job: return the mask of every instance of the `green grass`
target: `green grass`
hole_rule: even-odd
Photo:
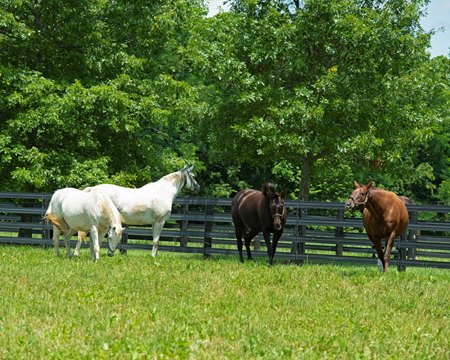
[[[130,251],[124,256],[119,254],[109,259],[103,249],[98,264],[91,262],[88,249],[83,249],[80,259],[56,258],[50,248],[0,246],[0,359],[7,359],[147,359],[151,358],[238,359],[248,358],[343,359],[448,359],[450,355],[449,287],[450,270],[409,268],[400,274],[393,265],[387,274],[381,274],[375,266],[321,265],[296,266],[277,263],[271,269],[262,258],[241,265],[234,257],[215,257],[206,261],[199,255],[160,253],[156,261],[151,259],[150,252]]]

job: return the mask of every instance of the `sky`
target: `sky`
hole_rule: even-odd
[[[422,27],[427,31],[435,29],[436,33],[431,37],[431,48],[428,50],[432,57],[443,55],[450,56],[450,0],[431,0],[431,2],[427,8],[427,15],[422,18]],[[226,10],[228,8],[223,5],[224,0],[209,0],[209,16],[212,16],[218,13],[220,7]],[[439,31],[440,28],[444,28],[444,31]]]

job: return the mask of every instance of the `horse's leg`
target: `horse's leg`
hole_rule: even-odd
[[[69,227],[64,234],[64,240],[67,256],[69,258],[73,257],[72,256],[70,248],[70,240],[72,236],[73,235],[77,232],[75,231],[74,231]]]
[[[368,234],[369,239],[371,240],[377,253],[378,257],[378,266],[380,269],[380,271],[384,271],[384,254],[380,238],[375,238]]]
[[[239,252],[240,260],[243,264],[244,261],[242,252],[243,246],[242,237],[242,233],[243,231],[241,226],[235,226],[235,234],[237,241],[237,247]]]
[[[386,247],[384,255],[384,272],[388,272],[387,271],[389,265],[391,252],[394,242],[396,235],[394,230],[389,236],[387,239],[386,243]]]
[[[56,257],[57,256],[59,256],[59,244],[60,230],[58,227],[54,226],[53,227],[53,244]]]
[[[275,232],[273,236],[273,245],[272,243],[273,259],[275,255],[278,242],[282,234],[282,232]]]
[[[75,250],[73,255],[78,257],[79,255],[80,249],[83,241],[85,241],[86,236],[86,232],[80,231],[79,231],[77,235],[77,242]]]
[[[248,260],[253,260],[251,252],[250,244],[252,239],[258,234],[258,231],[253,230],[249,230],[247,234],[245,235],[244,240],[245,238],[245,243],[247,254],[247,256]]]
[[[153,225],[153,242],[152,253],[152,257],[156,258],[158,250],[159,243],[160,237],[161,232],[164,225],[164,221],[160,222],[155,222]]]
[[[98,261],[99,259],[100,246],[99,245],[99,234],[96,226],[93,226],[90,230],[91,253],[94,262]]]
[[[270,240],[270,232],[268,232],[264,231],[263,234],[267,249],[267,251],[269,259],[269,265],[272,265],[273,263],[273,249]]]

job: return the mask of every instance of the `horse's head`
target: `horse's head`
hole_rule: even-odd
[[[282,229],[284,225],[286,216],[286,213],[284,199],[284,194],[282,193],[275,193],[274,196],[270,197],[269,200],[269,204],[271,215],[272,216],[274,229],[278,231]]]
[[[357,210],[360,211],[365,207],[369,197],[369,191],[372,185],[370,180],[366,185],[361,185],[355,181],[354,186],[355,188],[349,197],[346,203],[346,209],[353,211]]]
[[[185,186],[187,189],[197,193],[200,191],[200,186],[197,182],[192,172],[193,168],[193,166],[192,166],[188,168],[186,167],[181,170],[182,171],[185,178]]]
[[[123,227],[119,224],[118,224],[111,227],[108,233],[108,256],[113,256],[117,246],[120,242],[122,237]]]

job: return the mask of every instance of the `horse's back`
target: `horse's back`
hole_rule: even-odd
[[[91,195],[75,188],[64,188],[56,191],[52,196],[49,207],[46,214],[50,218],[57,218],[62,219],[74,230],[89,231],[94,221],[95,215],[99,210],[97,206],[97,202],[93,200]]]
[[[260,191],[252,189],[243,189],[238,192],[234,197],[232,201],[232,212],[239,212],[243,209],[249,210],[256,209],[261,202],[264,197]]]
[[[110,198],[113,202],[114,203],[116,203],[117,199],[120,199],[122,197],[134,197],[135,195],[135,190],[137,189],[130,188],[126,188],[121,186],[110,184],[101,184],[93,187],[89,187],[83,190],[86,192],[97,191],[98,191],[104,194]]]
[[[55,212],[64,211],[64,208],[79,207],[83,205],[86,194],[81,191],[77,189],[68,187],[69,188],[58,189],[53,195],[50,202],[49,209],[50,211]]]
[[[128,188],[110,184],[101,184],[84,190],[86,191],[98,191],[109,197],[119,212],[123,222],[129,225],[148,225],[152,224],[156,221],[166,221],[170,215],[172,207],[172,198],[161,196],[162,192],[150,184],[156,184],[151,183],[139,188]]]

